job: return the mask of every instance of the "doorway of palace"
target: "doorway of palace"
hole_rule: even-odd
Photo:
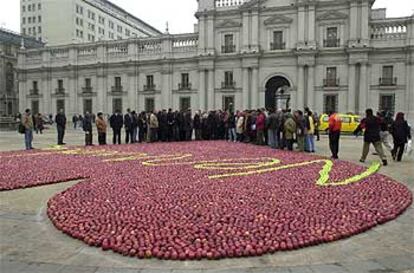
[[[291,96],[290,95],[289,90],[291,86],[289,81],[285,77],[281,76],[275,76],[268,80],[266,84],[265,101],[265,107],[268,109],[289,109],[290,107]]]

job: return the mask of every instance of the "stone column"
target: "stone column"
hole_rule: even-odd
[[[368,82],[367,75],[368,75],[367,70],[368,68],[366,63],[362,63],[361,65],[360,78],[360,84],[359,103],[359,110],[360,114],[364,113],[367,107],[367,99],[369,90],[368,86]]]
[[[259,12],[257,11],[253,11],[252,13],[252,17],[251,21],[252,21],[251,32],[252,42],[251,40],[252,49],[256,51],[260,50],[259,49]]]
[[[201,54],[205,53],[206,37],[206,25],[205,16],[203,15],[202,14],[199,20],[199,40],[198,42],[199,54]]]
[[[298,41],[299,43],[304,42],[305,38],[305,27],[307,23],[305,21],[305,7],[303,6],[299,6],[298,9]]]
[[[208,69],[208,83],[207,94],[208,106],[208,110],[214,110],[215,108],[215,80],[214,69],[210,69],[209,71]]]
[[[214,54],[215,52],[215,36],[214,21],[214,17],[213,15],[209,15],[207,19],[207,52],[210,54]]]
[[[199,102],[199,106],[200,110],[204,111],[207,110],[206,103],[206,74],[204,69],[200,69],[202,70],[199,70],[199,88],[198,92]]]
[[[357,33],[358,25],[357,27],[358,19],[358,11],[357,2],[355,1],[350,3],[350,26],[349,24],[350,30],[350,40],[355,40],[357,37]]]
[[[169,71],[163,71],[162,74],[162,79],[161,96],[162,100],[161,104],[161,108],[166,109],[168,109],[171,103],[171,96],[170,80],[170,75]]]
[[[259,78],[258,67],[253,67],[252,70],[252,81],[251,96],[252,100],[251,103],[251,107],[254,108],[258,108],[260,107],[259,102],[259,85],[258,87]]]
[[[363,1],[362,3],[361,22],[361,39],[365,41],[366,42],[368,42],[369,38],[369,10],[368,1]]]
[[[356,93],[356,79],[355,77],[356,73],[356,69],[355,64],[349,64],[348,81],[348,99],[347,106],[348,112],[355,113],[356,111],[356,107],[355,102],[356,104],[356,97],[355,99]]]
[[[243,15],[243,30],[242,41],[243,51],[249,51],[250,42],[249,29],[250,28],[249,23],[249,14],[248,12],[244,12]]]
[[[411,125],[414,124],[414,60],[411,60],[408,65],[407,74],[408,72],[409,78],[407,84],[407,95],[408,93],[407,101],[404,103],[408,105],[407,113],[408,112],[407,116],[407,120],[409,121]]]
[[[298,67],[298,74],[297,91],[297,95],[296,108],[299,109],[303,109],[304,107],[304,84],[304,66],[300,65]]]
[[[308,68],[308,72],[307,91],[307,106],[311,109],[313,110],[315,106],[314,102],[315,98],[314,86],[315,76],[315,69],[313,65],[309,65]]]
[[[127,93],[128,101],[128,107],[131,109],[138,110],[137,107],[138,107],[137,102],[137,86],[136,82],[137,80],[137,76],[135,72],[132,72],[128,74],[128,91],[127,89],[128,95]]]
[[[242,71],[243,78],[242,81],[242,94],[243,110],[248,109],[249,109],[251,105],[249,99],[250,101],[249,78],[249,72],[248,68],[243,68]]]
[[[79,105],[83,105],[83,102],[82,104],[78,102],[78,94],[77,78],[78,76],[76,71],[71,71],[68,80],[68,87],[66,91],[64,92],[70,94],[68,95],[70,96],[65,98],[65,105],[68,105],[69,107],[70,108],[66,109],[66,114],[71,116],[76,113],[82,113],[83,115],[83,109],[79,109]]]
[[[308,41],[315,41],[315,7],[314,5],[310,5],[309,7],[308,20],[308,31],[309,29],[308,36]]]
[[[101,111],[104,113],[108,113],[108,104],[113,102],[109,102],[108,100],[107,91],[108,93],[107,84],[106,73],[104,72],[104,68],[99,68],[100,71],[98,71],[97,78],[97,86],[96,90],[97,96],[97,104],[96,108],[98,112]]]

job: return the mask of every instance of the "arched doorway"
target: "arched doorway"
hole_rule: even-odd
[[[275,76],[268,80],[266,84],[265,101],[265,105],[267,109],[290,109],[290,102],[291,98],[289,92],[291,86],[289,81],[285,77],[281,76]]]

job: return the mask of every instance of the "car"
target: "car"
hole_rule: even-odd
[[[353,133],[359,125],[361,121],[361,117],[359,115],[349,114],[338,114],[342,121],[342,125],[341,132],[346,133]],[[327,131],[329,127],[329,115],[327,114],[322,114],[320,117],[320,123],[319,130],[322,131]]]

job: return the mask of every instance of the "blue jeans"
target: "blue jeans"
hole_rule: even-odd
[[[25,132],[25,144],[26,150],[29,150],[33,148],[32,146],[33,134],[33,130],[31,129],[26,129]]]
[[[309,134],[310,135],[306,135],[306,151],[310,152],[314,152],[315,151],[314,136]]]
[[[233,141],[233,142],[237,140],[236,136],[236,132],[235,128],[228,128],[228,140]]]
[[[268,129],[268,144],[271,148],[275,149],[278,148],[278,139],[277,130]]]

